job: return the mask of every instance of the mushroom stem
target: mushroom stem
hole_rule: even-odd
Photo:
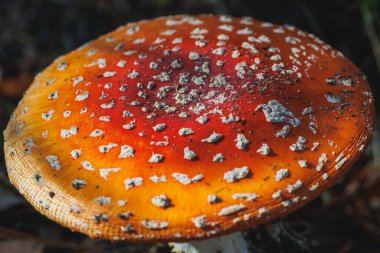
[[[249,253],[248,246],[241,232],[237,232],[229,235],[217,237],[218,238],[212,238],[200,241],[192,241],[184,243],[169,243],[169,245],[173,247],[172,252],[177,253]]]

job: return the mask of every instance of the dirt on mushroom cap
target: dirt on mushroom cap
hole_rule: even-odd
[[[290,26],[280,26],[251,19],[204,15],[167,17],[129,24],[101,37],[58,59],[37,77],[16,110],[5,133],[8,171],[11,181],[39,211],[57,222],[93,237],[144,242],[198,239],[214,236],[246,228],[285,215],[311,200],[339,179],[358,158],[368,143],[373,124],[373,97],[364,76],[349,60],[314,36]],[[202,225],[197,218],[202,216]]]

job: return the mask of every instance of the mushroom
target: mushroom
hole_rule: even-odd
[[[193,252],[249,252],[240,231],[285,216],[315,198],[332,185],[354,164],[368,144],[373,126],[374,107],[372,94],[365,77],[347,58],[314,36],[290,26],[282,26],[247,18],[235,18],[224,16],[201,15],[164,17],[125,25],[59,58],[37,76],[16,109],[5,132],[5,151],[8,171],[11,182],[38,211],[62,225],[93,237],[134,242],[173,242],[176,251]]]

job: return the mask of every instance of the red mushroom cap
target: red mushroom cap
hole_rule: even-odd
[[[286,215],[314,198],[333,184],[352,166],[368,143],[373,125],[374,108],[372,94],[365,77],[349,60],[314,36],[290,26],[282,26],[246,18],[201,15],[166,17],[128,24],[85,45],[58,59],[37,76],[17,108],[5,132],[5,147],[9,176],[12,182],[34,207],[48,217],[73,230],[85,233],[93,237],[144,242],[161,241],[181,241],[216,236],[250,227]]]

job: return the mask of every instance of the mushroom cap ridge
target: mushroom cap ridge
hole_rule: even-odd
[[[282,26],[245,18],[202,15],[164,17],[125,25],[59,58],[37,76],[13,114],[5,133],[5,150],[8,172],[11,182],[38,211],[60,224],[93,237],[140,242],[171,241],[184,241],[217,236],[257,225],[286,215],[316,197],[339,179],[355,162],[368,144],[374,123],[374,108],[372,94],[365,77],[349,60],[314,36],[290,26]]]

